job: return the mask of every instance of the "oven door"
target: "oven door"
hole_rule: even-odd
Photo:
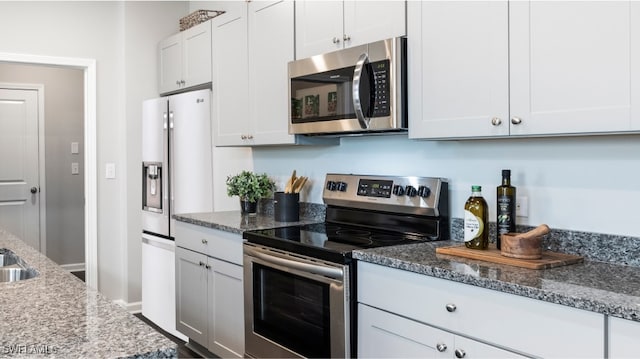
[[[245,356],[260,358],[329,358],[348,357],[350,352],[350,333],[348,292],[345,288],[345,278],[348,278],[348,266],[309,260],[292,254],[244,243],[244,289],[245,311]]]

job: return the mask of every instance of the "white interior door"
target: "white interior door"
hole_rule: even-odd
[[[0,227],[14,234],[36,249],[40,251],[40,216],[38,142],[38,90],[0,89]]]

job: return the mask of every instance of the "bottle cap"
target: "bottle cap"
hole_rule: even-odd
[[[511,172],[509,169],[503,169],[502,172],[502,176],[505,177],[505,176],[508,177],[510,176]]]
[[[477,191],[481,191],[481,186],[477,185],[472,185],[472,191],[477,192]]]

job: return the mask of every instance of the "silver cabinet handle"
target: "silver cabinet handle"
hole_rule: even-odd
[[[455,352],[455,356],[460,359],[465,357],[466,356],[466,352],[464,350],[460,349],[456,349]]]
[[[350,41],[351,39],[349,35],[345,34],[343,35],[343,39],[346,43],[346,41]]]
[[[336,44],[340,43],[340,39],[336,37],[333,38],[333,43]]]
[[[180,83],[183,87],[186,83],[184,80],[181,80]]]
[[[206,266],[205,264],[205,268],[207,269],[211,269],[211,266],[207,264]]]
[[[451,303],[447,304],[446,303],[446,307],[445,305],[447,311],[450,312],[454,312],[457,308],[455,304]]]
[[[200,261],[199,262],[199,266],[203,266],[206,264],[204,262]]]
[[[494,117],[493,119],[492,117],[491,123],[493,126],[497,126],[501,125],[502,121],[500,118],[496,117]]]
[[[522,121],[522,119],[518,117],[512,117],[511,119],[511,123],[515,125],[517,125],[521,123]]]
[[[206,239],[203,239],[201,240],[202,244],[206,244],[204,245],[208,244],[208,241]]]
[[[437,348],[438,352],[442,352],[446,351],[447,347],[446,344],[442,343],[438,343],[436,346],[436,350]]]
[[[180,86],[180,81],[178,80],[176,80],[176,85],[179,86]]]
[[[246,140],[247,138],[247,136],[246,135],[242,135],[240,136],[242,140]]]
[[[247,135],[246,138],[250,140],[254,138],[253,135]]]
[[[31,193],[34,194],[38,192],[38,188],[36,187],[31,187],[30,190]]]

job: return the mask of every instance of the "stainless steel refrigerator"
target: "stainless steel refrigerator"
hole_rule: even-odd
[[[142,192],[142,314],[166,331],[183,339],[187,339],[175,329],[175,250],[173,213],[209,212],[213,210],[212,150],[210,117],[211,90],[200,90],[143,101],[142,136],[142,164],[141,168]]]

